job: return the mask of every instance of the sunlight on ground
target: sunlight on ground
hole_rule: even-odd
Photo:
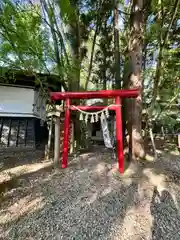
[[[169,153],[175,156],[180,156],[180,152],[178,150],[174,150]]]
[[[101,162],[97,164],[95,169],[94,172],[96,174],[100,176],[106,174],[108,171],[108,169],[105,163]]]
[[[4,181],[7,181],[13,178],[13,177],[17,177],[22,175],[25,174],[32,173],[40,170],[44,168],[50,167],[52,164],[52,162],[50,161],[46,162],[38,163],[28,164],[27,164],[19,166],[12,168],[8,168],[8,170],[4,170],[0,172],[0,183]]]
[[[160,174],[155,174],[152,169],[148,168],[147,168],[143,170],[143,174],[148,178],[150,183],[155,186],[156,186],[159,192],[164,191],[162,190],[166,189],[165,176],[166,175]]]
[[[148,154],[146,154],[145,159],[147,161],[151,162],[155,160],[154,158],[155,157]]]
[[[43,197],[38,197],[34,199],[31,199],[31,196],[27,196],[25,197],[20,199],[20,200],[4,210],[1,210],[0,213],[0,225],[2,224],[6,224],[9,222],[10,222],[14,221],[18,219],[22,216],[28,213],[31,213],[38,210],[39,209],[43,208],[44,204],[43,199],[44,201]]]
[[[110,186],[106,188],[102,191],[101,196],[103,196],[103,197],[111,193],[112,189],[112,187]]]
[[[55,207],[57,207],[57,211],[61,211],[61,205],[63,201],[68,202],[72,193],[72,200],[69,204],[65,204],[63,211],[53,220],[58,222],[59,216],[66,215],[66,220],[71,222],[71,216],[73,211],[78,212],[83,209],[82,213],[89,217],[88,213],[93,215],[89,209],[97,210],[97,213],[102,210],[106,209],[108,214],[114,214],[113,225],[109,225],[112,235],[112,240],[131,239],[143,239],[151,235],[154,217],[151,211],[152,204],[154,197],[154,189],[156,188],[158,193],[155,200],[161,201],[161,193],[163,196],[163,190],[169,192],[173,199],[174,203],[179,212],[177,193],[168,186],[167,180],[166,169],[162,169],[162,163],[158,165],[158,160],[155,165],[151,160],[147,161],[147,166],[143,161],[143,164],[139,163],[133,163],[128,166],[124,174],[120,174],[118,170],[118,163],[112,163],[111,155],[108,162],[107,156],[104,160],[101,156],[98,159],[96,154],[93,158],[85,153],[80,159],[79,155],[70,165],[66,170],[58,170],[50,173],[46,168],[52,166],[52,162],[47,162],[28,164],[11,168],[0,172],[1,182],[5,176],[10,179],[22,176],[27,177],[26,174],[37,173],[31,175],[30,181],[25,181],[25,185],[21,186],[20,183],[17,188],[8,189],[3,196],[5,200],[0,215],[0,225],[9,226],[4,232],[8,239],[12,226],[24,226],[17,223],[21,220],[27,222],[27,216],[33,221],[35,213],[40,218],[45,217],[46,214],[39,215],[39,210],[49,208],[48,202],[54,198],[57,201],[52,201]],[[161,154],[164,161],[166,155],[167,161],[172,158],[170,154]],[[82,190],[79,194],[75,195],[77,191],[82,188]],[[40,170],[44,169],[47,174]],[[81,168],[81,161],[84,163]],[[13,191],[16,193],[13,198]],[[85,189],[83,185],[87,185]],[[116,194],[119,192],[120,196]],[[46,194],[49,199],[46,198]],[[90,220],[87,218],[87,222]]]
[[[165,175],[161,174],[155,174],[152,169],[144,169],[143,172],[144,175],[148,177],[150,183],[154,185],[153,186],[157,187],[157,189],[159,193],[160,197],[161,195],[164,190],[168,191],[171,195],[171,197],[172,197],[177,209],[179,210],[179,208],[176,197],[176,193],[172,190],[168,188],[166,181],[166,179]]]
[[[159,154],[162,154],[163,152],[163,151],[158,149],[155,151]]]
[[[153,219],[150,213],[147,214],[147,212],[135,207],[132,207],[128,209],[124,218],[123,223],[121,227],[123,231],[122,230],[121,238],[113,238],[113,240],[128,239],[144,239],[143,236],[150,236],[151,234],[151,227],[153,224]],[[150,226],[149,227],[147,230],[146,225]],[[137,236],[137,229],[139,234]],[[150,211],[151,210],[147,211],[150,212]]]
[[[145,239],[145,237],[152,238],[152,228],[154,224],[154,218],[151,212],[151,203],[153,200],[153,194],[154,188],[157,188],[158,193],[160,198],[164,190],[169,192],[178,211],[180,213],[178,202],[176,198],[176,193],[171,189],[167,186],[166,182],[165,175],[161,174],[155,174],[152,168],[147,168],[143,170],[143,175],[147,178],[136,179],[138,184],[138,189],[137,194],[134,195],[134,200],[136,204],[134,206],[130,206],[127,210],[122,224],[116,222],[118,231],[119,232],[118,237],[114,236],[111,240],[130,239]],[[123,183],[127,183],[132,181],[132,175],[136,172],[131,170],[127,175],[122,178]],[[157,195],[155,201],[161,203]],[[146,200],[150,198],[150,201]],[[136,234],[138,230],[138,235]]]
[[[92,195],[87,202],[88,205],[90,205],[97,200],[98,194],[98,192],[96,192],[93,194]]]

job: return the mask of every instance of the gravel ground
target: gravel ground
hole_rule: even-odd
[[[22,155],[22,160],[26,158],[26,161],[16,161],[16,166],[12,164],[12,161],[7,160],[11,165],[2,164],[0,175],[0,187],[1,195],[0,202],[1,206],[0,215],[0,239],[32,240],[49,240],[54,239],[73,240],[109,240],[148,240],[152,239],[163,240],[180,240],[180,214],[179,210],[180,204],[180,156],[171,154],[162,154],[156,162],[140,163],[129,166],[124,175],[120,176],[116,169],[116,164],[112,157],[112,154],[100,149],[97,151],[79,155],[76,159],[72,159],[67,169],[55,169],[51,166],[51,162],[44,162],[34,155],[29,154],[31,160],[27,161],[28,156]]]

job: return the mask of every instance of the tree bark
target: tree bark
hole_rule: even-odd
[[[172,15],[168,26],[167,29],[164,35],[164,31],[161,30],[159,40],[159,52],[157,62],[156,71],[154,79],[153,93],[151,105],[151,109],[153,110],[156,99],[158,95],[159,90],[159,86],[161,82],[161,78],[163,70],[163,52],[166,44],[168,40],[170,31],[175,20],[175,19],[178,9],[180,2],[180,0],[176,0],[172,11]],[[159,14],[160,19],[159,19],[162,23],[160,27],[163,28],[164,23],[163,22],[164,14],[160,13]],[[163,9],[163,6],[162,7]]]
[[[133,100],[128,104],[129,112],[129,117],[128,121],[132,128],[132,133],[129,132],[130,142],[132,137],[132,158],[134,159],[139,158],[143,158],[145,155],[143,140],[142,135],[142,128],[141,124],[142,120],[142,81],[141,77],[142,65],[142,56],[143,42],[142,37],[143,33],[144,15],[144,0],[133,0],[132,3],[131,13],[130,20],[130,35],[129,48],[128,46],[129,52],[129,59],[131,72],[129,78],[128,84],[130,88],[140,88],[140,94],[137,99]],[[131,131],[130,128],[129,126],[129,131]]]
[[[101,9],[102,1],[100,0],[99,4],[98,5],[98,0],[97,2],[97,11],[98,11],[96,19],[96,26],[94,35],[93,40],[91,51],[90,63],[89,64],[88,74],[85,85],[85,90],[87,90],[91,75],[93,66],[94,55],[95,51],[96,40],[101,27]],[[99,8],[98,6],[99,5]]]
[[[115,0],[114,13],[114,17],[113,21],[114,25],[114,50],[115,66],[115,87],[116,89],[120,89],[121,87],[120,70],[120,59],[119,42],[119,38],[118,21],[118,8],[116,0]]]

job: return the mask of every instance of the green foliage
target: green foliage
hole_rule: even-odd
[[[41,40],[42,38],[40,26],[41,22],[41,18],[39,17],[40,11],[39,7],[23,6],[23,11],[17,8],[14,4],[9,1],[5,1],[4,6],[3,4],[0,17],[1,31],[1,39],[2,43],[0,51],[0,54],[7,65],[9,62],[10,64],[18,67],[24,65],[25,70],[28,67],[32,69],[36,69],[37,67],[42,68],[43,48],[42,42]]]
[[[58,76],[57,85],[61,82],[66,90],[78,90],[83,89],[86,85],[87,76],[90,75],[90,83],[91,89],[110,88],[114,87],[115,72],[116,72],[114,54],[115,50],[114,45],[114,34],[113,17],[114,1],[102,0],[45,0],[38,3],[30,0],[16,2],[12,0],[2,0],[0,4],[0,64],[9,68],[14,69],[32,72],[54,74]],[[143,107],[149,110],[151,118],[160,121],[164,124],[170,123],[174,124],[170,111],[172,103],[178,104],[179,99],[180,71],[180,24],[178,24],[180,17],[180,8],[179,6],[172,20],[176,4],[178,4],[177,0],[151,0],[143,2],[147,4],[144,13],[144,25],[143,36],[139,36],[144,40],[143,47],[143,57],[144,61],[142,74],[143,84]],[[131,10],[131,4],[125,5],[123,0],[119,2],[119,29],[119,40],[121,71],[119,78],[124,80],[124,87],[131,71],[131,66],[129,62],[128,50],[130,41],[130,37],[132,33],[130,27],[131,20],[130,16]],[[152,104],[155,82],[157,83],[157,98]],[[160,71],[158,71],[157,62],[160,61]],[[92,68],[89,68],[91,59],[92,59]],[[94,43],[94,52],[92,55],[93,43]]]

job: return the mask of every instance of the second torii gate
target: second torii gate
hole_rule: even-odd
[[[102,90],[98,91],[76,92],[51,92],[50,95],[52,100],[55,101],[60,100],[64,100],[65,102],[65,110],[64,133],[64,137],[62,161],[62,168],[66,168],[67,167],[68,159],[68,147],[70,127],[70,111],[75,111],[78,109],[77,108],[84,111],[92,110],[93,111],[98,111],[102,110],[105,106],[74,106],[70,104],[71,99],[87,99],[102,98],[100,99],[107,98],[114,98],[115,100],[115,105],[109,107],[109,110],[114,110],[116,113],[116,130],[117,148],[118,166],[120,173],[124,173],[124,164],[123,143],[122,116],[121,103],[121,99],[124,98],[137,98],[139,94],[139,90],[137,89],[132,89],[128,90]]]

